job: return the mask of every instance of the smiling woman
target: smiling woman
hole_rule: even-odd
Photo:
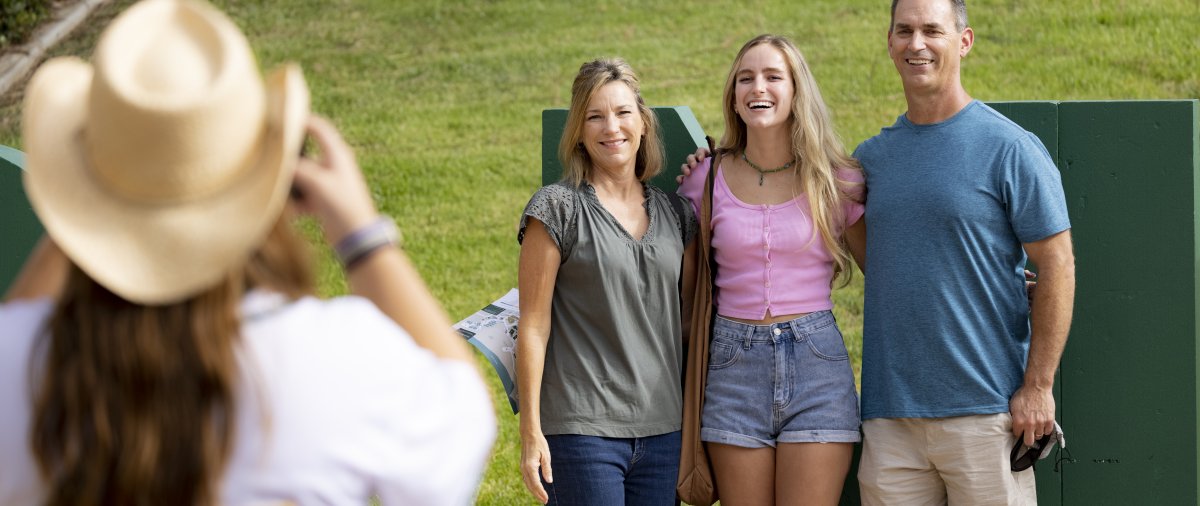
[[[716,317],[709,340],[710,360],[701,413],[700,439],[707,443],[720,500],[726,504],[835,504],[850,464],[853,443],[860,440],[857,401],[849,356],[832,312],[831,287],[840,272],[849,271],[851,251],[861,259],[863,224],[862,175],[856,162],[845,155],[812,73],[800,52],[787,38],[764,34],[745,43],[735,59],[726,80],[724,111],[726,131],[718,154],[699,165],[679,190],[697,206],[711,198],[711,245],[712,256],[716,261]]]
[[[695,229],[694,215],[664,192],[646,183],[662,166],[657,121],[641,96],[636,75],[624,60],[608,59],[584,63],[572,86],[572,102],[560,147],[565,179],[538,190],[524,210],[518,237],[521,247],[519,273],[521,323],[519,327],[517,375],[520,399],[521,471],[526,488],[542,503],[613,505],[618,504],[674,505],[679,454],[682,401],[680,366],[683,360],[680,294],[681,259]]]
[[[631,88],[623,82],[614,81],[606,84],[599,89],[592,98],[585,113],[585,121],[583,127],[583,144],[586,152],[597,172],[596,176],[601,176],[622,179],[627,176],[623,172],[632,171],[636,178],[636,159],[646,128],[647,121],[643,120],[638,110],[637,96]],[[645,172],[644,164],[641,171]]]
[[[662,151],[657,118],[641,97],[639,82],[631,67],[621,59],[589,61],[582,66],[572,88],[572,103],[559,147],[559,156],[564,165],[564,180],[577,186],[587,178],[596,164],[593,159],[599,151],[595,149],[596,145],[584,146],[588,135],[604,135],[604,130],[617,124],[605,122],[609,119],[616,119],[627,130],[636,126],[636,135],[629,139],[630,132],[608,132],[613,140],[621,134],[634,143],[631,151],[637,156],[624,162],[633,162],[631,166],[619,168],[633,168],[633,175],[639,180],[647,180],[658,174],[662,165]],[[617,166],[605,162],[604,167],[619,170]],[[653,133],[647,139],[645,132]]]

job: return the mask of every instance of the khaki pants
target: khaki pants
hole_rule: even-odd
[[[1010,470],[1010,452],[1016,440],[1011,431],[1011,418],[1008,413],[941,418],[870,419],[863,423],[864,443],[858,476],[863,505],[1036,505],[1036,493],[1033,468],[1015,473]]]

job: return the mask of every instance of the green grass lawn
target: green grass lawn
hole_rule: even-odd
[[[889,2],[864,0],[636,2],[600,1],[243,0],[217,2],[245,29],[264,67],[292,59],[305,68],[316,112],[333,118],[356,149],[382,210],[394,217],[404,230],[407,250],[453,319],[461,319],[516,285],[517,246],[514,233],[520,210],[540,182],[540,115],[543,108],[567,107],[571,79],[582,61],[601,56],[623,56],[641,73],[644,95],[651,105],[688,105],[710,133],[718,134],[721,87],[734,54],[743,42],[764,31],[789,35],[806,54],[849,149],[904,112],[903,96],[885,47]],[[973,0],[969,7],[977,45],[963,64],[964,84],[974,97],[989,101],[1200,98],[1200,4],[1195,0],[1064,0],[1049,2]],[[479,504],[533,504],[519,478],[516,421],[489,366],[481,359],[493,388],[501,432],[479,494]],[[857,368],[861,336],[861,275],[834,294],[837,313]],[[91,21],[91,26],[55,50],[57,54],[89,55],[98,29],[129,0],[117,0]],[[19,104],[12,94],[0,106],[0,144],[19,146]],[[344,279],[326,256],[322,276],[323,293],[344,292]]]

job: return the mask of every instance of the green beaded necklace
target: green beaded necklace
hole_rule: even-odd
[[[795,161],[794,159],[777,168],[771,169],[764,169],[748,159],[744,151],[741,155],[741,157],[745,162],[759,173],[759,186],[763,186],[764,182],[764,178],[766,174],[778,172],[790,168]]]

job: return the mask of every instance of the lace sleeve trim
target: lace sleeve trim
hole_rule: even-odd
[[[534,218],[542,223],[558,247],[563,258],[567,257],[574,244],[577,231],[575,216],[576,208],[577,191],[561,183],[557,183],[542,188],[532,197],[524,210],[521,218],[517,237],[518,243],[523,242],[525,230],[528,224],[528,218]]]

